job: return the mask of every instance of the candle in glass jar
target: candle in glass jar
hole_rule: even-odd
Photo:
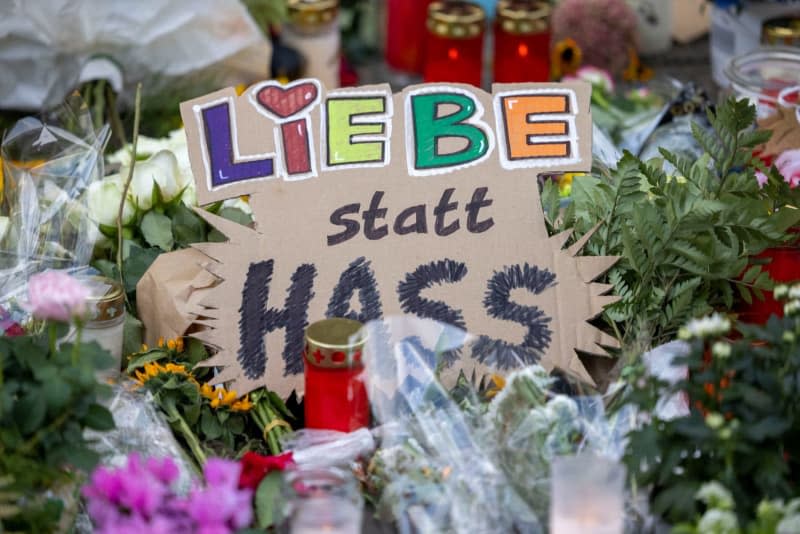
[[[581,454],[574,456],[556,457],[552,463],[551,482],[550,534],[622,534],[624,529],[624,492],[625,470],[622,465],[590,454]]]
[[[340,32],[338,14],[340,0],[288,0],[289,19],[281,34],[282,43],[298,51],[304,59],[303,76],[320,80],[326,88],[331,89],[340,87]]]
[[[500,0],[497,7],[495,34],[494,80],[498,83],[545,82],[549,80],[550,72],[550,43],[551,33],[549,27],[551,8],[549,3],[543,0]]]
[[[286,472],[282,489],[284,505],[284,515],[288,517],[289,534],[314,534],[322,532],[340,534],[357,534],[361,532],[363,511],[363,503],[356,480],[351,473],[337,468],[329,467],[300,467],[294,470]]]
[[[483,67],[483,48],[485,21],[485,13],[481,7],[472,3],[458,0],[446,1],[448,2],[437,1],[430,4],[428,12],[428,35],[425,55],[424,82],[444,82],[465,83],[480,87]]]
[[[110,353],[115,363],[111,368],[97,372],[97,379],[103,381],[117,378],[120,373],[122,358],[123,332],[126,314],[124,289],[117,281],[101,276],[91,276],[80,280],[90,288],[90,295],[87,299],[87,307],[89,315],[83,327],[81,342],[86,343],[94,341]],[[74,334],[69,337],[74,339]]]
[[[365,340],[362,334],[362,324],[354,320],[339,318],[333,318],[317,322],[309,326],[306,332],[306,341],[304,351],[305,383],[304,410],[306,427],[347,432],[368,426],[370,418],[370,412],[364,376],[362,353]]]
[[[387,0],[387,25],[385,49],[385,58],[390,67],[409,73],[422,73],[424,62],[424,47],[427,33],[426,24],[428,8],[432,0]]]

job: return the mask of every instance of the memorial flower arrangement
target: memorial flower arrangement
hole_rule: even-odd
[[[672,385],[633,369],[629,400],[645,414],[651,414],[659,399],[675,394],[684,395],[689,402],[686,415],[667,420],[651,415],[647,423],[630,435],[626,458],[630,471],[643,487],[651,488],[654,510],[675,523],[693,521],[702,510],[694,496],[708,481],[716,481],[729,491],[731,504],[728,508],[742,526],[760,514],[760,504],[763,499],[788,501],[799,496],[795,482],[798,476],[800,452],[798,444],[800,385],[800,286],[776,286],[776,297],[785,301],[785,318],[774,316],[764,326],[739,324],[722,317],[690,322],[680,333],[691,346],[689,356],[675,359],[674,364],[687,366],[685,378]]]
[[[263,388],[242,396],[220,385],[216,386],[209,383],[213,378],[213,369],[196,365],[209,357],[200,341],[191,339],[185,344],[182,338],[173,340],[159,340],[158,347],[151,348],[143,346],[142,351],[131,356],[127,371],[140,387],[152,392],[154,401],[164,414],[170,425],[191,453],[198,466],[203,466],[211,455],[237,459],[249,451],[278,455],[282,451],[280,439],[291,430],[292,415],[278,396]]]
[[[584,250],[589,255],[618,255],[621,259],[606,277],[621,301],[605,308],[603,321],[634,357],[643,351],[675,338],[679,328],[688,320],[716,309],[732,309],[737,297],[750,301],[772,287],[769,275],[758,265],[749,265],[752,257],[767,248],[790,241],[793,236],[787,231],[800,220],[800,197],[774,168],[767,171],[752,152],[770,133],[749,130],[755,119],[755,108],[745,101],[728,100],[709,116],[715,130],[710,133],[695,126],[694,137],[707,153],[697,161],[691,161],[661,149],[663,159],[645,162],[629,154],[625,155],[608,177],[576,176],[572,182],[571,203],[562,212],[557,187],[547,182],[542,195],[546,216],[555,231],[574,230],[576,239],[593,231]],[[765,186],[759,187],[755,172],[764,172],[768,179]],[[667,173],[663,167],[665,160],[676,168],[675,174]]]
[[[60,525],[68,525],[77,512],[77,502],[73,495],[75,485],[101,459],[84,436],[84,430],[108,431],[114,427],[114,419],[101,401],[109,392],[108,386],[98,383],[94,372],[112,365],[112,357],[96,343],[81,343],[80,336],[88,291],[78,280],[59,272],[45,272],[31,277],[25,306],[32,312],[39,326],[35,332],[13,337],[0,336],[0,494],[0,530],[48,532]],[[77,330],[75,341],[61,341],[71,326]]]

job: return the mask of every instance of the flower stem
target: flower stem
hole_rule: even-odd
[[[76,326],[76,335],[74,343],[72,349],[71,354],[71,358],[73,367],[77,366],[79,358],[80,352],[80,347],[82,335],[82,326],[79,322]]]
[[[56,352],[57,333],[55,324],[49,323],[48,328],[49,350],[52,357]]]
[[[201,470],[206,461],[206,456],[197,437],[174,406],[165,406],[169,419],[177,424],[179,432],[181,433],[195,458]]]
[[[127,177],[123,189],[118,210],[117,221],[117,250],[116,261],[120,282],[125,288],[123,273],[123,250],[122,220],[126,198],[133,178],[133,173],[136,161],[138,138],[141,110],[141,96],[142,84],[138,83],[135,96],[134,119],[131,159]]]

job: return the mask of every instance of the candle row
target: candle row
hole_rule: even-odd
[[[386,50],[386,60],[391,67],[406,72],[422,74],[425,82],[459,82],[480,86],[483,69],[484,46],[487,20],[484,10],[477,4],[465,1],[388,0],[388,20]],[[499,83],[542,82],[550,79],[550,3],[539,0],[500,0],[497,5],[497,14],[494,29],[494,81]]]

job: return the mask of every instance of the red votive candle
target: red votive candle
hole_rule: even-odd
[[[484,31],[486,18],[483,9],[478,5],[463,1],[437,1],[430,4],[428,12],[428,33],[424,74],[424,82],[445,82],[464,83],[481,86]]]
[[[498,3],[495,33],[494,81],[500,83],[537,82],[545,82],[549,80],[550,72],[550,44],[551,34],[549,24],[551,8],[548,2],[537,0],[502,0]]]
[[[304,403],[305,427],[310,428],[350,432],[369,425],[370,412],[364,376],[362,353],[365,339],[361,334],[362,324],[354,320],[339,318],[333,318],[314,323],[307,328],[304,354],[305,376],[305,392]]]
[[[385,57],[388,64],[395,69],[411,73],[422,73],[424,62],[424,47],[427,33],[426,24],[428,7],[432,0],[387,0],[387,31],[385,47]]]

